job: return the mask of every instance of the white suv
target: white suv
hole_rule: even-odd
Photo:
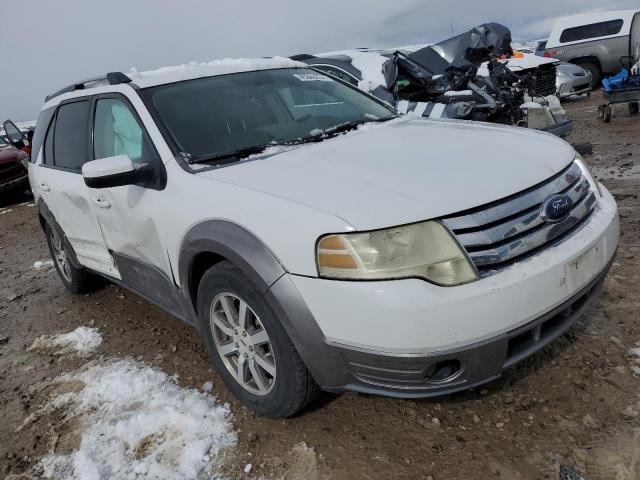
[[[515,128],[476,123],[398,117],[390,107],[350,86],[285,58],[251,60],[227,60],[126,75],[119,73],[73,85],[49,97],[38,120],[29,175],[55,265],[65,286],[74,293],[89,290],[99,275],[129,289],[200,329],[215,365],[230,389],[246,404],[262,415],[289,416],[304,407],[321,389],[337,392],[348,390],[402,397],[424,397],[457,391],[490,381],[564,332],[596,298],[615,251],[619,234],[616,203],[607,190],[595,182],[571,146],[552,135]]]

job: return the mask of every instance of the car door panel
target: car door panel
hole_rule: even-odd
[[[81,165],[88,160],[87,122],[89,100],[61,104],[46,136],[43,153],[37,166],[38,172],[34,177],[37,189],[72,247],[79,262],[86,267],[119,279],[119,273],[109,252],[99,224],[91,208],[89,191],[80,172]]]
[[[137,185],[124,186],[100,189],[89,189],[92,200],[91,207],[102,227],[107,245],[111,251],[128,257],[129,261],[137,261],[155,267],[169,278],[173,278],[166,247],[157,225],[157,215],[163,214],[159,207],[162,191]],[[134,163],[148,163],[162,166],[160,159],[135,109],[124,97],[118,95],[97,97],[94,108],[94,155],[95,159],[124,154],[129,156]]]
[[[93,200],[91,207],[103,230],[106,242],[110,250],[152,265],[164,272],[167,276],[172,276],[168,261],[166,248],[163,243],[153,215],[153,209],[158,207],[156,199],[158,192],[133,185],[104,189],[89,189]]]

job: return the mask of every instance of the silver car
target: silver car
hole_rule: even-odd
[[[588,93],[592,90],[592,82],[593,78],[592,73],[579,65],[563,62],[556,64],[556,76],[557,96],[562,99],[575,95],[580,95]]]

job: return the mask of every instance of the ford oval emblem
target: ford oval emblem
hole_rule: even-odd
[[[553,195],[544,202],[542,208],[542,215],[546,222],[553,223],[560,222],[566,219],[569,215],[573,206],[573,201],[568,195],[560,194],[558,195]]]

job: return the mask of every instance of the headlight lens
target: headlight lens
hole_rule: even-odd
[[[475,270],[466,256],[449,232],[442,224],[435,220],[422,223],[363,233],[350,233],[331,235],[320,238],[317,249],[317,259],[320,277],[333,279],[364,280],[399,279],[418,277],[443,286],[450,286],[470,282],[478,278]]]
[[[600,183],[595,179],[591,172],[589,168],[584,161],[580,154],[576,153],[575,161],[581,169],[582,173],[587,179],[593,191],[598,193],[599,196],[602,197],[602,192],[600,187]]]

